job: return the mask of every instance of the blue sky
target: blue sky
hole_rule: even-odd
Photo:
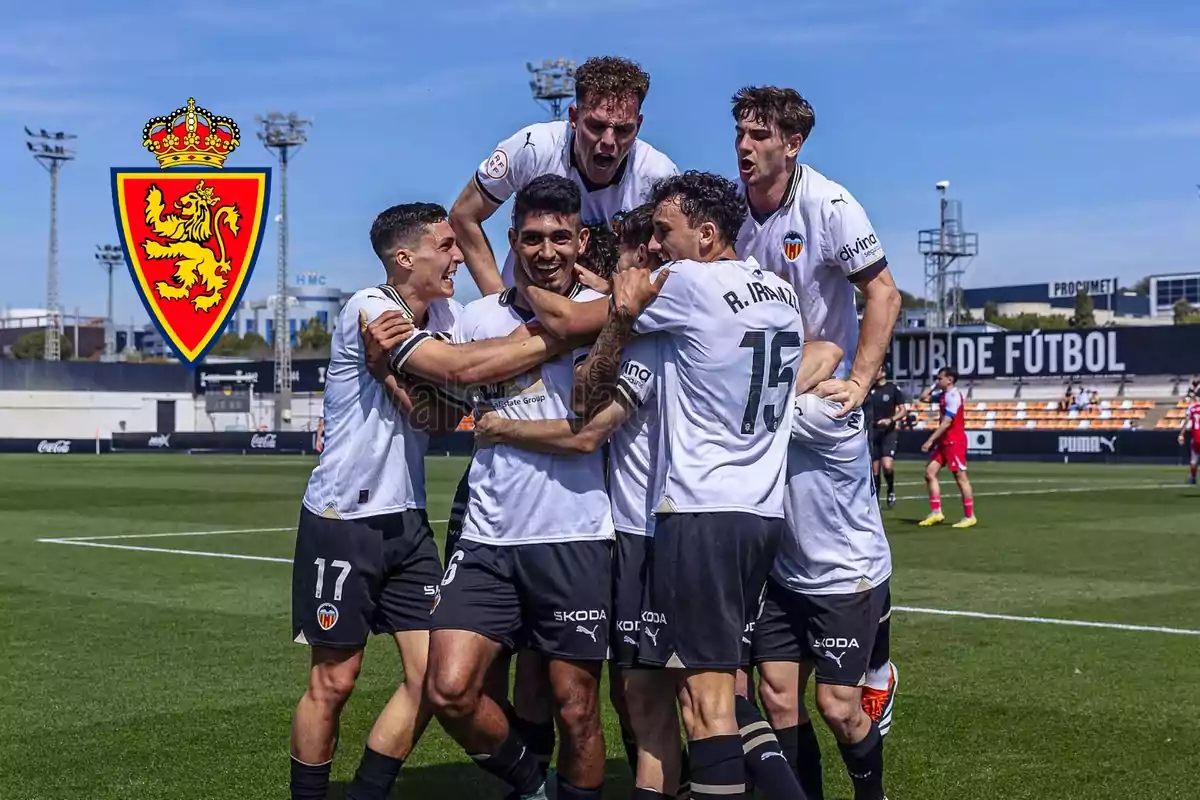
[[[786,3],[720,0],[616,0],[587,4],[565,0],[507,0],[413,4],[366,0],[166,4],[62,0],[55,25],[32,3],[8,12],[0,43],[0,236],[4,262],[0,307],[43,306],[48,214],[48,176],[24,149],[22,125],[77,133],[78,159],[63,168],[59,209],[61,286],[65,309],[103,314],[105,278],[93,258],[94,244],[115,241],[108,168],[154,166],[139,140],[143,123],[196,97],[201,105],[240,122],[243,142],[229,166],[272,164],[254,135],[254,116],[272,109],[313,118],[309,142],[289,169],[292,271],[318,270],[346,290],[381,280],[366,234],[376,212],[396,202],[419,199],[449,203],[497,141],[546,114],[528,95],[526,61],[614,53],[638,60],[653,76],[642,136],[685,167],[736,175],[728,97],[741,85],[774,83],[796,87],[814,104],[818,124],[801,158],[851,190],[869,211],[902,287],[920,294],[923,282],[916,231],[937,224],[937,180],[952,180],[951,195],[963,201],[967,229],[979,232],[981,255],[970,264],[963,285],[978,286],[1115,275],[1130,283],[1146,273],[1200,269],[1200,5],[1182,2],[1090,0],[794,0]],[[276,229],[271,224],[247,298],[263,298],[274,286]],[[115,284],[118,322],[145,318],[126,271]],[[506,208],[487,227],[503,258]],[[462,268],[458,291],[463,300],[477,295]]]

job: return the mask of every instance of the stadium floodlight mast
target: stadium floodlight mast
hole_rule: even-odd
[[[63,144],[78,137],[64,132],[47,132],[44,128],[36,132],[26,126],[24,130],[28,138],[26,144],[33,157],[50,173],[50,223],[46,305],[49,318],[45,337],[44,358],[48,361],[59,361],[61,356],[62,319],[59,309],[57,262],[58,251],[57,236],[57,198],[58,174],[63,162],[75,159],[75,153]]]
[[[534,101],[547,104],[553,121],[562,119],[563,101],[575,97],[575,80],[576,62],[560,58],[556,60],[545,59],[540,66],[528,61],[527,69],[533,76],[529,82]]]
[[[939,228],[919,230],[919,250],[925,258],[925,268],[927,313],[926,324],[930,340],[930,356],[934,330],[945,329],[950,337],[953,328],[960,323],[962,298],[961,280],[966,268],[953,266],[962,258],[971,258],[978,254],[978,234],[964,232],[962,228],[962,210],[960,201],[948,199],[947,194],[951,183],[944,179],[934,185],[939,194]],[[931,357],[928,370],[931,378],[935,373]],[[951,347],[952,343],[948,338],[946,346]]]
[[[124,258],[121,247],[116,245],[106,244],[96,246],[95,258],[99,264],[107,273],[107,299],[105,323],[103,361],[110,361],[115,360],[116,343],[113,310],[113,274],[118,265],[122,263]]]
[[[277,112],[271,112],[264,116],[257,116],[256,120],[262,127],[258,134],[265,147],[276,155],[280,163],[280,194],[279,237],[277,260],[277,295],[273,318],[274,331],[275,385],[274,430],[282,431],[285,418],[290,418],[292,374],[290,333],[288,324],[289,312],[287,300],[288,242],[287,185],[287,167],[291,150],[299,148],[308,141],[305,129],[312,121],[301,119],[293,112],[287,115]]]

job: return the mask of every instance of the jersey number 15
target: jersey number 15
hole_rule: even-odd
[[[778,411],[775,405],[762,406],[767,359],[767,333],[763,331],[748,331],[744,335],[739,347],[751,349],[753,357],[746,405],[741,426],[741,433],[746,436],[755,432],[761,408],[764,423],[769,431],[775,432],[786,415],[787,404],[795,378],[795,370],[790,366],[784,366],[783,348],[802,348],[802,343],[799,334],[794,331],[777,331],[772,338],[770,345],[770,375],[766,385],[773,388],[783,385],[787,393],[783,405],[784,411]]]

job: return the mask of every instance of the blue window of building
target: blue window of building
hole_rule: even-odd
[[[289,340],[291,345],[295,346],[297,342],[297,336],[298,324],[296,318],[291,318],[289,321]]]
[[[254,323],[253,319],[245,319],[244,330],[243,336],[254,331]]]
[[[322,326],[328,329],[329,325],[329,316],[328,311],[323,310],[317,312],[315,316],[321,322]]]
[[[266,332],[265,339],[269,345],[274,343],[274,319],[267,319],[265,327]]]

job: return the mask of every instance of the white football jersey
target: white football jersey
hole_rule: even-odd
[[[874,588],[890,577],[892,570],[891,554],[872,484],[871,459],[861,408],[841,418],[834,416],[840,406],[809,393],[794,398],[787,476],[786,505],[787,536],[782,540],[772,571],[773,578],[783,586],[801,594],[847,594]]]
[[[411,318],[411,310],[392,286],[385,285],[357,291],[342,308],[330,344],[331,354],[325,382],[323,415],[325,422],[324,447],[318,464],[312,473],[302,502],[315,515],[332,508],[339,518],[352,519],[426,507],[424,460],[428,444],[428,433],[411,428],[406,415],[395,407],[387,388],[370,374],[366,365],[359,329],[359,312],[364,309],[369,323],[388,310],[400,310]],[[438,300],[429,306],[427,322],[398,348],[392,363],[401,365],[420,344],[434,336],[448,340],[463,309],[455,300]]]
[[[617,388],[633,410],[629,418],[613,432],[609,440],[609,490],[616,531],[638,535],[653,535],[653,507],[655,499],[651,495],[651,476],[657,473],[659,408],[654,398],[662,369],[658,335],[638,337],[624,348]]]
[[[535,452],[504,444],[475,449],[469,468],[469,496],[461,538],[493,545],[516,545],[615,538],[606,481],[603,452],[581,455],[561,455]],[[571,404],[575,362],[587,357],[587,347],[571,353],[567,353],[509,381],[476,389],[473,401],[482,409],[492,408],[506,418],[521,420],[573,419]],[[535,317],[514,304],[515,290],[510,289],[468,303],[456,326],[455,341],[468,342],[505,336]],[[604,296],[577,284],[570,297],[581,303]]]
[[[597,187],[586,180],[576,165],[572,149],[573,134],[568,121],[534,123],[520,130],[499,144],[477,170],[474,181],[484,194],[499,205],[536,177],[549,174],[571,178],[580,187],[582,202],[581,214],[584,225],[605,224],[612,228],[612,218],[620,212],[631,210],[645,202],[652,184],[657,180],[679,173],[676,165],[665,155],[641,139],[635,141],[613,181],[609,185]],[[502,278],[505,286],[512,286],[515,259],[511,249],[502,269]]]
[[[863,208],[849,192],[807,165],[798,164],[779,208],[762,222],[748,215],[739,232],[736,249],[742,259],[753,257],[766,269],[784,277],[796,290],[804,319],[806,340],[823,340],[835,342],[846,354],[834,377],[848,378],[858,346],[859,323],[855,305],[853,283],[874,275],[888,265],[883,248]]]
[[[662,454],[654,491],[656,513],[732,511],[782,519],[790,402],[803,344],[803,323],[794,290],[782,278],[761,269],[754,259],[707,262],[675,261],[665,266],[670,272],[660,293],[633,324],[635,333],[662,332],[663,376],[658,395],[663,435],[658,438]]]

